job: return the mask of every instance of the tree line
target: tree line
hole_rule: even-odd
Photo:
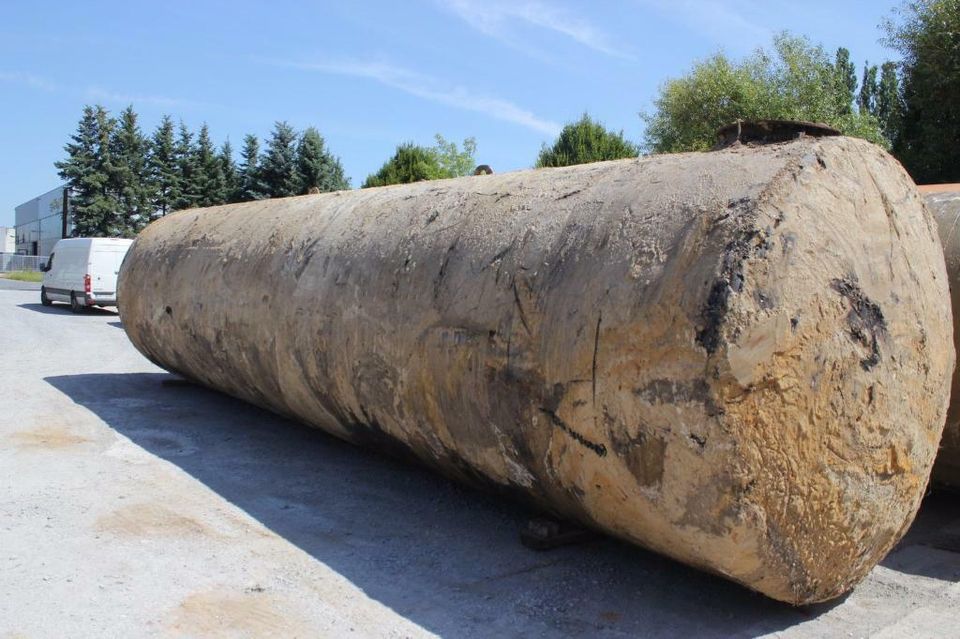
[[[895,15],[883,23],[887,45],[903,54],[903,61],[856,66],[848,49],[841,47],[832,55],[808,39],[784,32],[774,38],[773,46],[736,61],[721,53],[694,64],[687,73],[660,86],[651,112],[640,114],[646,125],[643,141],[634,143],[585,114],[565,126],[551,145],[543,145],[533,165],[540,168],[633,157],[643,154],[707,150],[715,144],[717,129],[736,120],[781,119],[827,123],[845,134],[870,140],[893,152],[918,183],[960,181],[960,66],[960,0],[906,1]],[[181,122],[177,129],[167,115],[148,139],[140,131],[132,106],[115,119],[102,107],[88,105],[57,169],[71,189],[78,234],[132,236],[149,221],[178,209],[350,188],[339,159],[330,153],[317,129],[310,127],[300,134],[284,122],[277,122],[263,152],[255,135],[246,135],[237,165],[229,141],[215,149],[205,123],[196,136]],[[366,177],[363,188],[468,175],[475,171],[476,140],[468,137],[459,146],[437,134],[434,146],[401,143],[378,171]]]
[[[277,122],[262,152],[257,136],[245,135],[238,165],[229,139],[216,148],[205,123],[195,135],[182,121],[176,128],[171,116],[164,116],[149,138],[143,134],[132,106],[125,108],[116,119],[101,105],[85,106],[77,129],[65,147],[66,158],[55,163],[59,175],[69,186],[76,234],[83,236],[106,236],[131,237],[151,221],[172,211],[181,209],[344,189],[350,186],[339,159],[331,154],[319,132],[311,126],[300,134],[285,122]]]

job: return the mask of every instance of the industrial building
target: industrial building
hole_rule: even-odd
[[[23,255],[31,255],[48,256],[59,239],[71,236],[73,228],[72,221],[72,211],[70,205],[67,185],[61,185],[20,205],[15,208],[15,219],[16,253]]]

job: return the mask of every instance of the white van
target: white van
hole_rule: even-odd
[[[68,302],[74,312],[79,313],[89,306],[115,306],[117,302],[116,294],[117,276],[124,258],[133,240],[114,238],[76,238],[58,240],[45,267],[41,291],[41,303],[48,307],[53,301]]]

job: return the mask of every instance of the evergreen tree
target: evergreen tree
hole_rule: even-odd
[[[445,178],[449,177],[440,165],[436,154],[433,150],[410,143],[406,143],[398,146],[393,156],[374,174],[369,175],[363,184],[363,188],[382,186]]]
[[[864,67],[863,78],[861,82],[860,92],[858,102],[860,113],[865,114],[876,114],[876,98],[878,91],[878,86],[877,79],[878,69],[876,65],[870,66],[867,62]]]
[[[298,177],[295,146],[297,135],[294,129],[285,121],[276,122],[261,163],[261,175],[268,196],[272,198],[293,196],[298,194],[300,186]]]
[[[600,123],[593,121],[585,112],[579,121],[565,125],[555,143],[550,147],[543,145],[536,163],[536,167],[556,167],[634,157],[639,156],[639,148],[625,139],[622,132],[616,133],[606,130]]]
[[[256,136],[249,134],[244,137],[244,144],[241,155],[241,163],[239,167],[239,184],[236,201],[250,201],[264,199],[267,195],[267,191],[263,183],[260,162],[259,142]]]
[[[349,181],[346,177],[338,158],[334,157],[325,147],[324,139],[315,128],[309,127],[303,133],[297,147],[297,170],[300,193],[309,193],[313,188],[321,192],[326,192],[349,189]]]
[[[855,64],[850,60],[850,53],[848,49],[841,47],[836,52],[834,67],[837,87],[836,92],[838,103],[838,110],[844,114],[852,113],[852,106],[854,102],[858,83]]]
[[[208,124],[204,123],[201,127],[197,140],[197,144],[195,148],[196,156],[196,181],[198,198],[197,205],[202,207],[218,205],[226,202],[227,196],[221,162],[216,153],[210,136]]]
[[[180,183],[173,122],[169,115],[165,115],[151,137],[147,162],[147,173],[152,207],[151,218],[163,216],[172,210],[174,202],[180,198]]]
[[[121,113],[119,121],[111,136],[110,147],[113,160],[113,169],[111,173],[110,188],[115,195],[119,206],[117,210],[119,234],[128,237],[135,235],[148,222],[150,215],[150,199],[146,176],[146,161],[147,141],[141,131],[137,122],[137,115],[129,105]]]
[[[101,105],[89,106],[84,107],[82,116],[75,133],[65,148],[67,158],[55,163],[59,175],[67,184],[71,192],[73,214],[74,234],[78,236],[113,236],[120,230],[116,222],[116,215],[119,205],[111,189],[111,176],[114,170],[111,157],[110,140],[114,124],[107,111]]]
[[[197,161],[198,155],[192,134],[181,120],[175,147],[175,156],[178,175],[179,189],[172,203],[172,210],[178,210],[191,208],[197,206],[201,196],[201,186],[199,182],[199,169]]]
[[[239,178],[238,169],[233,157],[233,152],[231,143],[228,138],[223,144],[218,155],[218,160],[223,178],[225,202],[234,202],[238,201]]]

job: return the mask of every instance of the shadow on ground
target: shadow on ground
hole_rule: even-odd
[[[173,463],[277,533],[344,576],[370,596],[427,629],[448,636],[753,636],[782,630],[815,618],[834,606],[826,605],[795,609],[670,560],[608,538],[543,553],[528,550],[518,543],[518,529],[530,513],[520,506],[454,484],[422,468],[386,458],[201,387],[161,382],[176,379],[166,374],[86,374],[45,378],[51,384],[146,450]]]
[[[45,306],[39,303],[27,303],[18,305],[18,307],[40,313],[49,314],[73,314],[69,304],[57,303],[56,302],[49,306]],[[97,316],[118,316],[118,311],[94,306],[92,307],[87,307],[82,313],[76,314],[80,316],[86,315]]]

